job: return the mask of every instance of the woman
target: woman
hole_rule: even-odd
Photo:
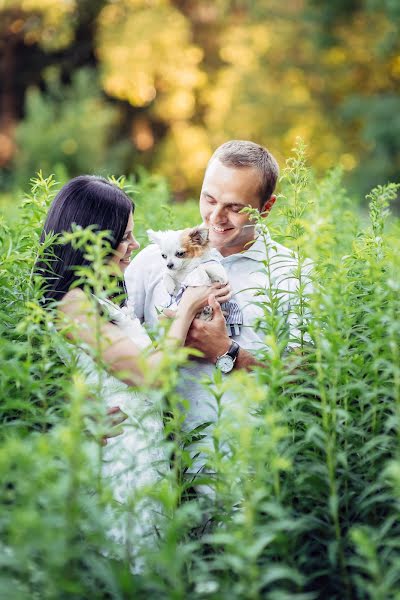
[[[90,227],[97,232],[109,231],[111,250],[106,263],[123,284],[123,273],[129,263],[132,252],[140,247],[133,234],[133,203],[121,189],[101,177],[85,175],[72,179],[60,191],[52,203],[44,228],[41,241],[47,245],[48,258],[37,263],[37,271],[43,279],[44,302],[57,301],[57,310],[69,341],[68,360],[76,360],[94,397],[112,412],[118,407],[128,415],[123,434],[108,440],[104,450],[104,474],[110,481],[115,501],[121,506],[120,515],[113,511],[113,525],[110,532],[112,539],[126,545],[149,534],[152,523],[151,506],[137,501],[129,502],[140,494],[140,488],[155,481],[166,468],[167,460],[161,449],[162,427],[161,411],[131,387],[139,385],[144,381],[146,371],[155,368],[162,358],[161,351],[148,352],[145,362],[140,358],[143,350],[152,346],[149,338],[130,308],[116,304],[110,294],[95,295],[85,283],[83,267],[90,269],[90,260],[84,249],[71,243],[61,244],[56,235],[70,232],[74,223],[84,230]],[[219,311],[216,301],[223,302],[229,299],[229,286],[219,287],[215,284],[212,289],[205,287],[187,288],[167,334],[172,343],[183,345],[190,325],[197,312],[209,302]],[[140,512],[140,520],[132,518],[132,512],[125,509],[128,504]]]

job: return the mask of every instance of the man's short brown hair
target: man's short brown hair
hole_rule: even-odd
[[[260,145],[250,141],[238,140],[233,140],[225,143],[216,149],[208,164],[217,159],[224,165],[228,167],[237,168],[254,167],[260,172],[260,208],[270,198],[274,191],[279,174],[279,167],[277,161],[267,149]]]

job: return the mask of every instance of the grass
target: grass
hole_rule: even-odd
[[[107,533],[117,514],[110,484],[102,474],[102,448],[93,418],[102,432],[104,413],[87,400],[91,390],[75,365],[65,366],[58,356],[64,339],[52,329],[51,316],[40,308],[32,267],[38,252],[38,237],[46,209],[58,186],[50,179],[36,178],[31,194],[21,202],[18,219],[1,230],[0,388],[2,417],[0,459],[1,484],[0,507],[0,594],[8,598],[184,598],[296,600],[327,599],[398,600],[400,586],[399,518],[400,500],[400,264],[400,223],[390,215],[390,204],[397,197],[398,185],[379,186],[368,195],[369,221],[360,220],[356,205],[343,188],[339,170],[316,182],[306,164],[305,149],[300,143],[285,168],[280,186],[281,195],[267,223],[274,238],[291,248],[298,267],[293,303],[298,326],[291,340],[280,310],[279,290],[271,288],[262,299],[263,315],[258,324],[266,340],[260,356],[266,366],[251,375],[239,371],[208,384],[220,408],[208,461],[214,476],[196,481],[209,486],[209,494],[196,494],[184,474],[188,464],[179,400],[174,391],[178,365],[185,357],[166,354],[160,391],[146,391],[167,410],[166,439],[161,443],[170,457],[172,469],[135,492],[121,513],[132,514],[144,503],[155,503],[160,516],[158,534],[146,543],[135,528],[127,546],[111,542]],[[136,183],[118,180],[136,198],[138,236],[145,244],[145,228],[179,227],[198,222],[196,205],[171,205],[165,181],[144,174]],[[313,290],[302,279],[310,258],[313,262]],[[227,388],[234,399],[227,405],[220,401]]]

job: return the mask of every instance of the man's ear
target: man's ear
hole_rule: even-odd
[[[274,204],[276,200],[276,195],[271,195],[269,199],[263,204],[260,211],[261,215],[263,218],[267,217]]]
[[[146,231],[148,237],[151,243],[158,244],[159,242],[160,237],[159,234],[161,232],[157,232],[153,230],[150,229]]]
[[[192,229],[188,232],[188,236],[191,241],[193,245],[201,246],[205,246],[208,242],[209,236],[209,229],[199,226]]]

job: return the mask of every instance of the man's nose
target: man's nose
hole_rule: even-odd
[[[219,206],[217,205],[213,208],[212,215],[213,220],[216,220],[225,218],[225,209],[223,206]]]

